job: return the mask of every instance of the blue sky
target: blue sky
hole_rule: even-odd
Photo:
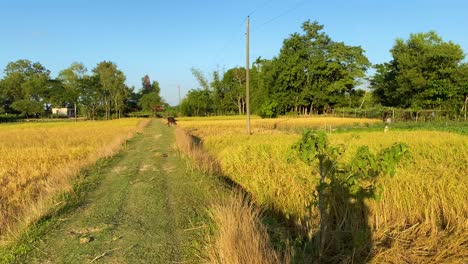
[[[23,59],[40,62],[56,76],[60,70],[66,68],[74,61],[83,62],[90,71],[99,61],[108,60],[115,62],[127,77],[127,85],[140,89],[142,77],[146,74],[160,83],[162,96],[171,104],[178,104],[178,84],[183,96],[188,90],[199,87],[189,71],[191,67],[199,68],[208,76],[213,70],[245,65],[245,17],[251,13],[251,61],[259,56],[270,58],[277,55],[284,39],[292,33],[300,31],[301,23],[309,19],[325,25],[324,31],[335,41],[342,41],[349,45],[360,45],[366,50],[366,54],[372,63],[381,63],[390,60],[389,50],[397,37],[407,39],[410,33],[424,32],[435,30],[443,39],[456,42],[468,53],[468,1],[464,0],[406,0],[377,1],[373,0],[330,0],[324,1],[304,0],[244,0],[230,1],[200,0],[196,1],[180,0],[163,1],[129,0],[83,0],[79,1],[35,0],[0,0],[0,77],[3,77],[3,70],[8,62]]]

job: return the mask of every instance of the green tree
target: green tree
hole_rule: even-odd
[[[209,97],[210,107],[203,107],[205,114],[230,114],[235,112],[234,106],[238,106],[231,100],[232,93],[230,93],[229,87],[226,83],[225,79],[226,73],[222,73],[218,70],[213,71],[211,83],[200,70],[193,68],[191,70],[193,75],[198,82],[199,86],[199,90],[207,91],[205,93],[195,94],[190,98],[202,98],[206,96]],[[184,106],[185,110],[189,109],[186,102]],[[195,111],[200,107],[194,107]],[[205,105],[203,104],[195,103],[198,105]]]
[[[238,68],[233,68],[226,71],[223,77],[223,87],[224,103],[235,106],[237,109],[239,115],[244,114],[246,109],[246,102],[245,98],[246,90],[246,69],[242,67],[236,67]]]
[[[61,80],[57,78],[58,79],[50,79],[48,82],[48,93],[44,96],[47,98],[47,102],[45,105],[45,109],[46,113],[50,114],[53,106],[65,106],[70,102],[67,98],[67,91],[64,86]]]
[[[32,115],[37,115],[43,112],[44,111],[43,104],[34,100],[22,99],[16,101],[12,103],[11,107],[16,110],[20,112],[28,118]]]
[[[160,95],[160,89],[159,82],[155,81],[151,82],[149,76],[145,75],[143,79],[142,87],[141,91],[141,95],[138,99],[138,105],[141,109],[145,111],[152,112],[154,117],[156,115],[156,108],[161,107],[164,103]]]
[[[7,102],[3,95],[0,92],[0,114],[4,114],[6,112],[5,107]],[[2,84],[2,80],[0,80],[0,91],[4,90],[1,88]]]
[[[104,102],[104,94],[101,87],[99,77],[95,75],[89,76],[86,75],[81,79],[79,88],[80,94],[79,101],[83,109],[87,119],[94,120],[98,117],[100,111],[103,110]]]
[[[289,111],[306,112],[315,109],[321,112],[326,108],[332,108],[336,105],[350,104],[355,106],[364,94],[355,90],[370,64],[361,47],[344,45],[344,43],[331,40],[323,31],[323,26],[315,22],[306,21],[302,26],[304,34],[294,33],[284,41],[279,55],[271,60],[265,60],[260,57],[256,59],[250,70],[251,100],[251,111],[266,117],[272,117]],[[210,111],[218,113],[227,113],[236,112],[243,115],[246,108],[245,91],[246,83],[244,67],[235,67],[228,70],[222,74],[222,81],[218,71],[214,72],[211,84],[198,69],[192,69],[192,73],[199,83],[201,89],[207,91],[212,105]],[[185,100],[184,109],[187,111],[199,103],[192,105],[192,99],[204,97],[195,92],[189,100]]]
[[[460,85],[457,85],[456,89],[455,96],[451,98],[452,103],[451,101],[447,102],[457,108],[461,108],[461,112],[464,116],[464,120],[466,121],[467,119],[468,107],[468,63],[463,63],[465,64],[460,65],[456,75],[456,82]]]
[[[210,87],[208,79],[206,78],[201,70],[195,68],[191,68],[192,75],[196,78],[200,86],[203,90],[211,90]]]
[[[142,79],[142,84],[141,95],[144,95],[153,92],[160,93],[160,87],[158,82],[157,81],[153,81],[152,84],[150,78],[148,75],[145,75]]]
[[[149,76],[147,75],[145,75],[142,79],[142,88],[141,93],[142,95],[148,93],[150,93],[152,89],[151,81]]]
[[[393,59],[389,63],[380,64],[375,66],[377,71],[371,82],[374,94],[381,104],[387,106],[423,108],[433,108],[442,106],[445,102],[458,96],[460,87],[464,85],[462,79],[456,78],[464,58],[464,53],[460,46],[452,42],[446,42],[434,32],[425,33],[411,34],[408,40],[397,39],[393,47],[390,51]],[[464,98],[459,98],[460,103],[457,105],[463,104]]]
[[[153,81],[152,86],[151,84],[152,89],[151,92],[154,92],[158,94],[159,96],[160,92],[160,86],[158,81]]]
[[[143,95],[140,99],[138,103],[139,106],[145,111],[152,112],[154,117],[155,115],[156,117],[156,107],[161,106],[162,106],[163,102],[161,97],[160,97],[159,93],[155,92],[150,92],[150,93]]]
[[[213,108],[211,92],[207,90],[195,89],[189,91],[187,95],[182,101],[180,106],[180,110],[184,115],[189,116],[206,116],[213,113]]]
[[[67,104],[72,104],[74,107],[74,114],[75,120],[77,117],[77,105],[80,95],[80,86],[83,79],[87,71],[86,67],[81,63],[76,62],[71,64],[71,66],[66,69],[62,70],[59,74],[58,79],[62,82],[64,90],[62,96],[62,100]]]
[[[120,71],[115,63],[106,61],[102,61],[93,70],[94,74],[98,77],[100,85],[102,89],[104,101],[105,115],[106,120],[111,118],[111,111],[113,106],[116,117],[120,118],[123,109],[126,103],[126,99],[130,96],[129,90],[125,83],[126,78],[122,71]]]
[[[267,82],[269,66],[271,65],[271,61],[263,59],[259,56],[254,62],[251,68],[250,77],[251,81],[250,82],[250,93],[251,97],[250,100],[250,104],[251,112],[261,114],[260,111],[264,114],[265,107],[276,111],[276,105],[274,109],[270,107],[272,101],[269,97],[269,92],[268,88],[266,84]],[[266,115],[272,117],[277,115],[277,112]]]
[[[34,63],[28,60],[18,60],[18,61],[8,63],[4,71],[5,77],[1,82],[0,89],[1,89],[0,93],[4,98],[6,108],[20,112],[27,116],[33,114],[40,114],[44,112],[44,108],[47,103],[47,97],[49,93],[49,87],[50,72],[38,62]]]
[[[213,91],[211,94],[212,95],[213,107],[214,112],[218,115],[220,115],[225,114],[229,112],[229,107],[224,102],[226,97],[223,84],[219,70],[216,70],[212,72],[213,79],[210,85]]]
[[[220,89],[222,88],[221,83],[219,79],[219,75],[214,74],[214,81],[210,83],[210,82],[200,70],[192,67],[191,71],[193,75],[198,82],[200,87],[198,89],[194,89],[190,90],[179,106],[179,110],[183,115],[190,116],[206,116],[216,112],[218,110],[220,110],[216,108],[217,95],[221,96],[222,91]],[[216,90],[214,90],[210,84],[216,85]]]
[[[360,78],[364,77],[366,69],[371,65],[360,46],[349,46],[341,42],[334,42],[329,36],[322,32],[324,27],[316,22],[305,21],[302,26],[304,34],[294,33],[284,41],[278,57],[273,58],[267,85],[273,87],[269,95],[279,103],[279,107],[283,112],[290,111],[302,112],[303,108],[311,109],[316,108],[321,112],[327,108],[333,108],[347,94],[352,93]]]

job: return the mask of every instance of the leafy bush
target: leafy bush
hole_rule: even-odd
[[[278,112],[277,108],[278,106],[278,102],[274,100],[269,100],[262,104],[262,105],[259,110],[258,115],[263,118],[275,118],[278,116]]]
[[[343,156],[346,148],[342,145],[333,146],[329,144],[326,133],[322,131],[305,130],[302,139],[293,146],[299,158],[309,166],[318,170],[312,169],[312,174],[321,177],[314,193],[315,198],[311,205],[318,208],[320,221],[318,233],[314,234],[319,256],[322,257],[326,254],[325,250],[332,245],[336,248],[341,245],[340,252],[346,251],[355,252],[364,257],[370,249],[371,241],[371,231],[367,223],[368,209],[364,202],[365,199],[379,199],[383,188],[376,182],[379,176],[389,174],[393,177],[397,165],[401,159],[408,151],[407,145],[399,143],[382,150],[377,154],[372,154],[367,146],[360,146],[349,162],[343,161]],[[333,231],[333,236],[329,234]]]

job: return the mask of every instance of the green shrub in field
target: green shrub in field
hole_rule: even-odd
[[[259,110],[258,115],[263,118],[274,118],[278,116],[278,112],[277,108],[278,106],[278,102],[274,100],[269,100],[262,104],[262,105]]]
[[[319,231],[315,236],[319,256],[332,255],[348,251],[364,256],[370,251],[371,237],[370,229],[367,222],[368,216],[368,210],[364,203],[365,198],[379,199],[382,189],[377,183],[377,178],[381,175],[389,174],[394,176],[396,166],[408,149],[407,145],[399,143],[382,150],[377,154],[371,153],[368,146],[361,146],[348,162],[342,160],[346,148],[342,145],[330,145],[326,133],[322,131],[305,130],[301,139],[293,147],[300,159],[312,168],[319,168],[312,170],[312,174],[320,177],[314,196],[315,198],[311,205],[318,207],[319,215]],[[334,252],[325,252],[325,248],[335,248]],[[329,235],[330,231],[334,235]]]

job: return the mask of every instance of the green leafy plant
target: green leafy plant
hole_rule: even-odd
[[[263,118],[273,118],[277,117],[278,113],[277,109],[278,105],[278,102],[274,100],[269,100],[264,103],[261,106],[258,112],[259,115]]]
[[[319,182],[316,188],[312,205],[318,208],[319,216],[319,231],[316,237],[319,255],[322,258],[327,243],[344,244],[340,242],[352,241],[353,252],[356,248],[366,248],[366,243],[370,238],[370,229],[362,228],[367,226],[367,210],[364,204],[364,199],[379,199],[383,189],[377,182],[379,176],[388,174],[394,176],[397,164],[408,151],[407,145],[398,143],[382,150],[374,155],[367,146],[360,146],[349,161],[344,161],[343,155],[346,149],[344,145],[331,145],[325,132],[321,131],[306,130],[303,134],[301,140],[292,146],[298,158],[312,168],[311,172],[314,177],[319,176]],[[345,235],[336,235],[328,239],[327,233],[338,230],[337,234],[350,234],[351,238]]]

